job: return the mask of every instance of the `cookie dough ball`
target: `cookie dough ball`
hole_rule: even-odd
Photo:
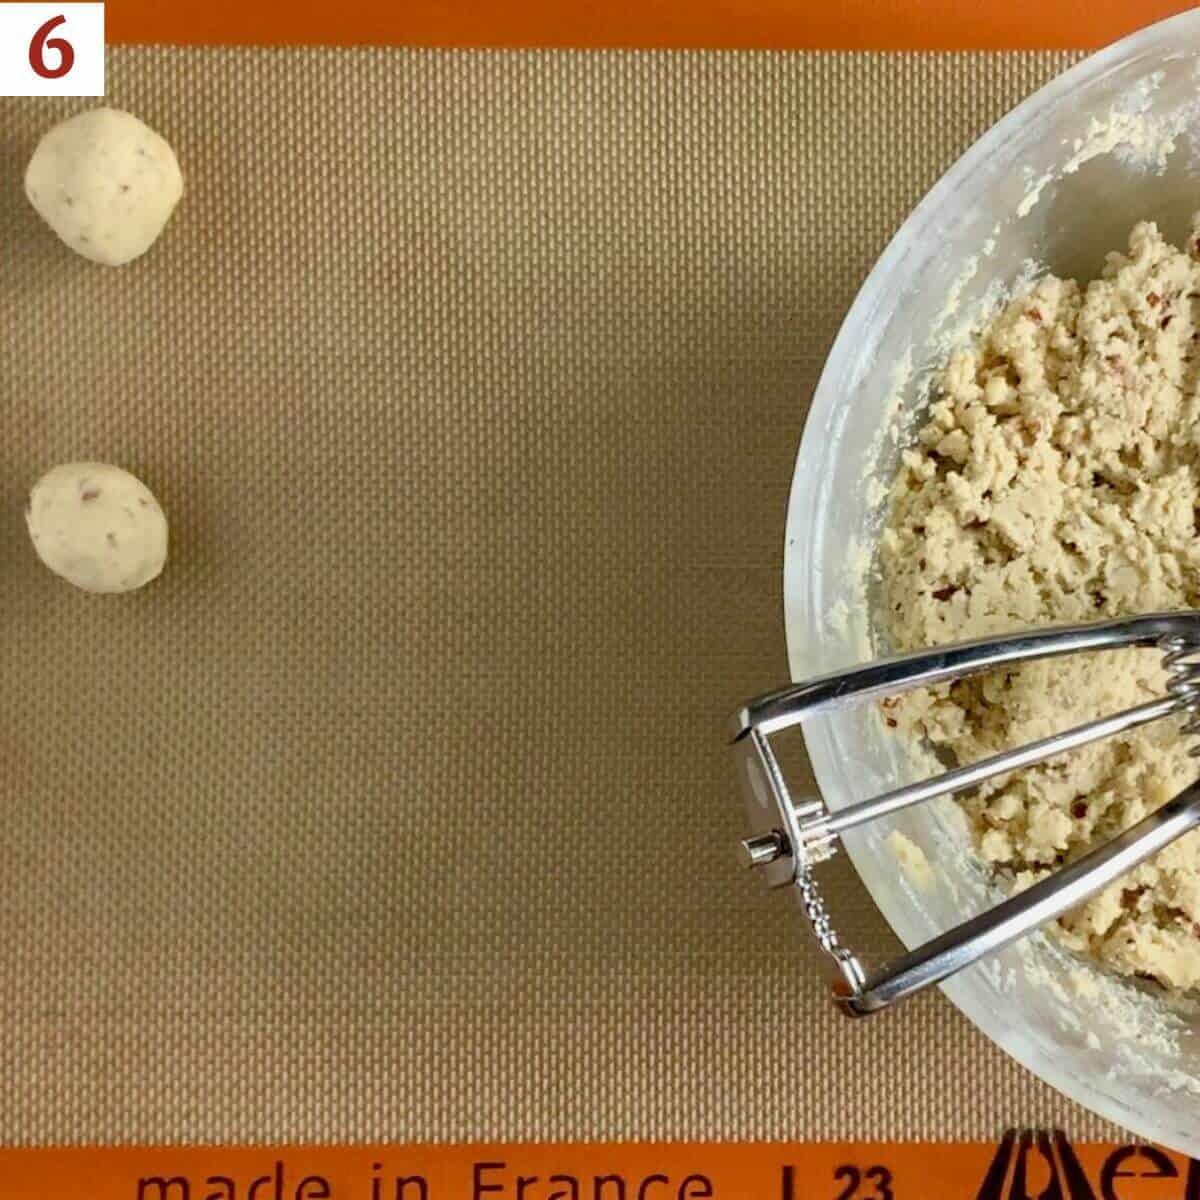
[[[25,174],[25,192],[36,210],[63,242],[90,260],[112,266],[123,265],[145,253],[161,233],[183,192],[182,176],[175,156],[167,142],[132,114],[104,106],[77,114],[52,128],[38,144]]]
[[[119,593],[137,589],[160,575],[167,557],[168,529],[164,513],[150,491],[133,475],[115,466],[85,462],[57,466],[41,478],[32,490],[26,520],[35,549],[46,567],[82,590],[98,593]]]

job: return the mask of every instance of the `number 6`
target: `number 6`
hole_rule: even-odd
[[[71,44],[63,38],[48,38],[51,32],[66,21],[65,15],[58,15],[45,22],[35,33],[29,48],[29,60],[32,70],[39,76],[46,79],[60,79],[69,73],[75,63],[75,53]],[[47,65],[45,58],[45,52],[47,48],[55,50],[59,53],[60,61],[57,67],[52,68]]]

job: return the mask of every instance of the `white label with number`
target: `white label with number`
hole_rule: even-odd
[[[69,3],[61,4],[0,2],[0,96],[103,96],[105,71],[104,3]]]

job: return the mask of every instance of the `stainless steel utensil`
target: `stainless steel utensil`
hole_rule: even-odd
[[[1200,612],[1176,612],[1047,629],[945,646],[885,659],[764,695],[745,704],[733,717],[732,742],[739,755],[739,774],[745,787],[751,834],[739,847],[746,865],[761,873],[770,887],[792,886],[820,946],[837,963],[833,991],[842,1010],[855,1017],[871,1014],[938,982],[1070,910],[1200,823],[1200,783],[1193,785],[1128,830],[1041,881],[879,969],[867,973],[856,955],[842,944],[816,884],[813,867],[836,853],[839,837],[846,830],[935,797],[952,793],[1109,736],[1176,713],[1188,716],[1182,735],[1200,735]],[[1169,679],[1165,697],[831,812],[820,796],[792,797],[770,742],[771,736],[817,713],[963,677],[1000,666],[1082,652],[1133,646],[1161,648]]]

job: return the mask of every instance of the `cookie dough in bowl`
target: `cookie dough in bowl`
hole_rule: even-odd
[[[793,481],[785,549],[784,598],[791,675],[804,680],[916,644],[1029,625],[1190,604],[1196,592],[1191,472],[1191,371],[1180,321],[1196,323],[1183,289],[1168,315],[1165,293],[1150,288],[1135,302],[1132,282],[1160,274],[1168,291],[1194,271],[1190,219],[1200,207],[1200,12],[1190,12],[1134,36],[1074,67],[998,122],[933,186],[880,256],[842,324],[812,399]],[[943,992],[983,1033],[1033,1072],[1093,1111],[1151,1140],[1200,1157],[1200,1005],[1189,999],[1193,956],[1183,915],[1189,910],[1187,841],[1151,864],[1159,874],[1113,892],[1054,934],[1028,937],[945,982]],[[1133,818],[1138,805],[1155,806],[1191,771],[1186,742],[1164,721],[1111,748],[1104,743],[1028,777],[1015,774],[966,806],[939,799],[845,834],[843,842],[860,878],[895,933],[910,948],[927,942]],[[974,757],[993,744],[1076,723],[1080,712],[1113,711],[1131,694],[1159,693],[1158,657],[1134,654],[1035,670],[971,684],[968,691],[912,698],[892,729],[873,705],[816,716],[803,729],[816,783],[834,810],[944,768],[944,762],[915,762],[910,747],[926,740],[949,756]],[[918,889],[896,858],[897,843],[930,867]],[[1108,329],[1137,334],[1127,350],[1099,351]],[[1129,372],[1130,386],[1108,389],[1100,371]],[[887,951],[855,946],[875,966]],[[1060,542],[1045,533],[1069,526],[1073,536]]]
[[[167,558],[168,528],[164,513],[150,490],[129,472],[109,464],[82,462],[59,465],[45,474],[32,489],[26,516],[29,533],[38,556],[50,570],[82,590],[97,593],[118,593],[132,591],[152,581],[162,572]]]
[[[1136,225],[1125,250],[1111,253],[1100,277],[1087,285],[1050,276],[1008,306],[969,348],[956,351],[936,380],[934,401],[915,446],[904,452],[881,550],[893,643],[905,650],[1045,625],[1200,606],[1200,232],[1194,226],[1183,249],[1168,244],[1154,224]],[[1200,775],[1178,721],[1163,720],[986,784],[965,799],[977,847],[1010,887],[1023,887],[1132,825]],[[1132,649],[1035,663],[902,698],[888,709],[902,736],[927,741],[959,762],[972,761],[1165,695],[1166,679],[1157,650]],[[1193,833],[1131,873],[1054,926],[1060,940],[1121,972],[1185,990],[1200,985],[1200,833]]]

